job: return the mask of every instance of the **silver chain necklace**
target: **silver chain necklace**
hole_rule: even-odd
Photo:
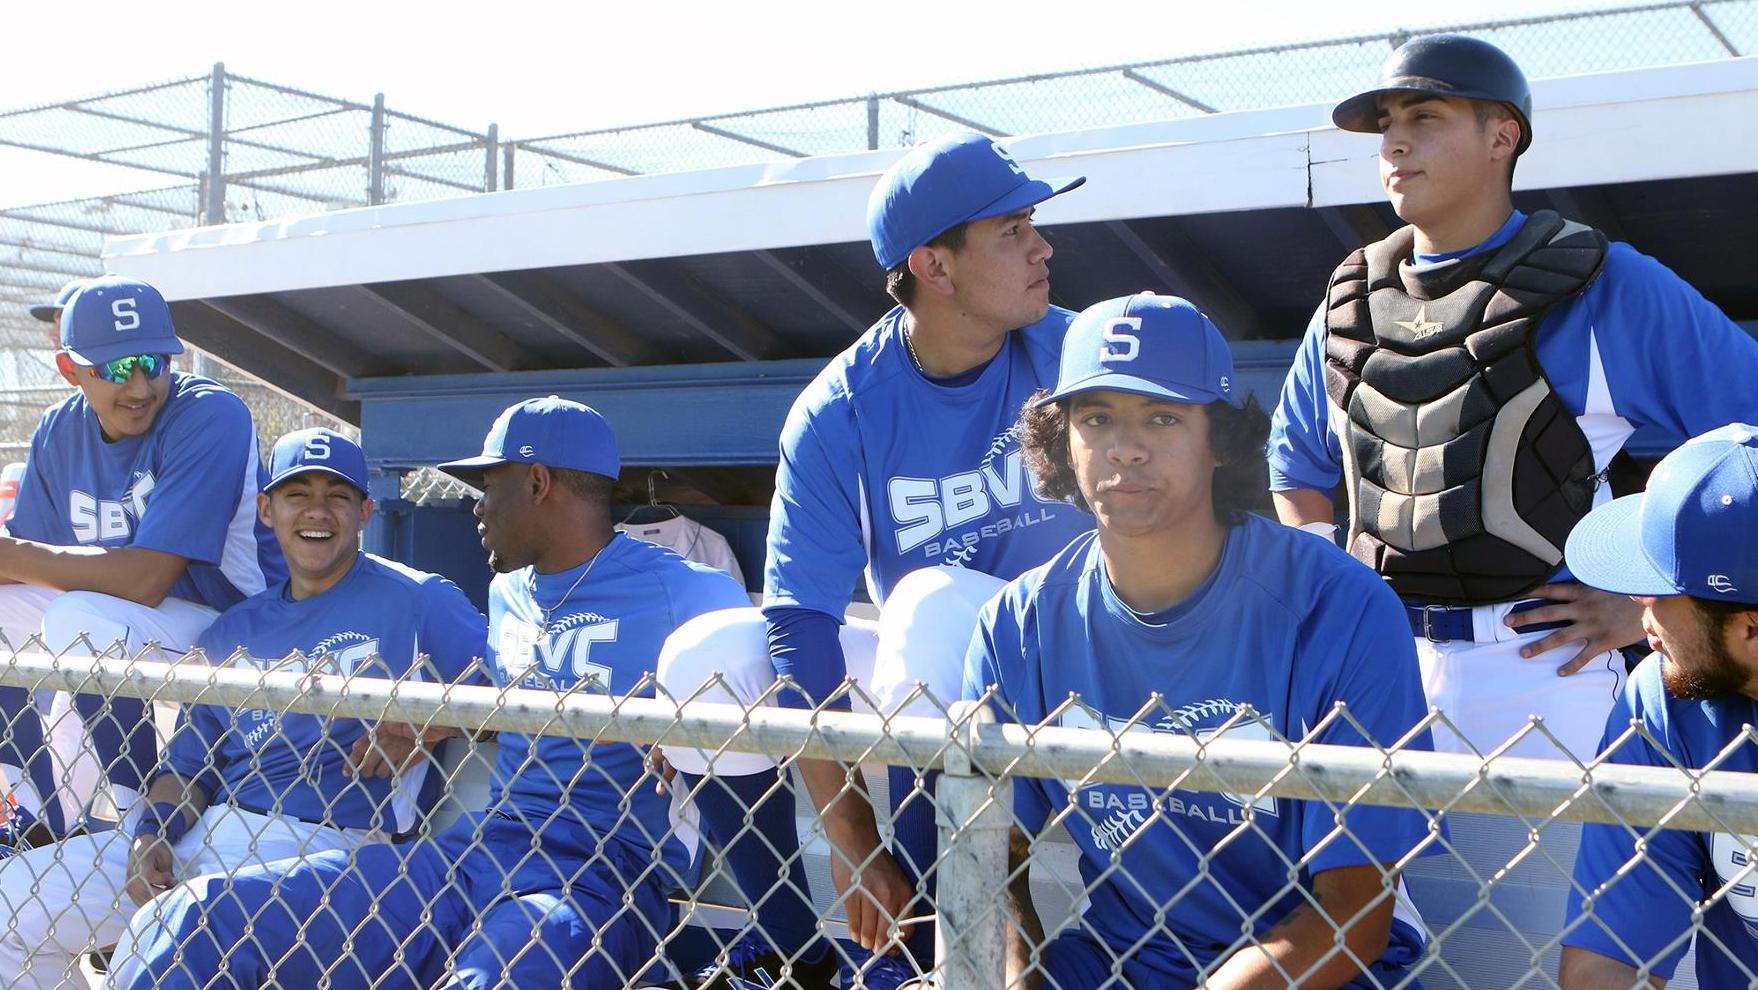
[[[534,566],[529,581],[529,591],[533,602],[539,608],[542,618],[538,633],[539,641],[546,638],[555,613],[565,604],[573,593],[590,573],[603,553],[603,547],[587,564],[585,568],[554,606],[546,609],[537,600],[536,592],[537,576]]]
[[[925,368],[914,347],[913,338],[910,327],[906,325],[902,331],[907,353],[915,368],[925,376],[928,376]]]

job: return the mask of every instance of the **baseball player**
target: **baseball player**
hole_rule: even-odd
[[[1699,436],[1669,454],[1655,469],[1645,491],[1598,507],[1571,532],[1566,548],[1568,563],[1579,580],[1608,592],[1632,595],[1644,609],[1642,624],[1657,653],[1638,667],[1606,722],[1602,747],[1611,763],[1758,773],[1758,749],[1749,727],[1758,724],[1758,555],[1749,537],[1758,527],[1758,425],[1733,424]],[[1738,988],[1758,983],[1758,836],[1588,824],[1582,829],[1559,977],[1564,990],[1660,986],[1670,979],[1694,936],[1697,986]]]
[[[1083,178],[1036,181],[986,137],[968,133],[913,148],[881,177],[868,202],[868,224],[875,256],[897,305],[828,366],[797,399],[785,423],[770,524],[764,607],[737,617],[717,617],[668,649],[660,679],[676,697],[692,697],[710,675],[720,674],[738,703],[757,704],[779,674],[793,678],[802,693],[784,693],[781,704],[847,706],[836,694],[847,675],[885,711],[897,711],[920,681],[934,700],[918,696],[904,712],[932,714],[955,696],[975,609],[1008,579],[1041,562],[1092,524],[1082,512],[1038,497],[1022,466],[1013,427],[1023,400],[1052,377],[1070,312],[1049,305],[1049,245],[1031,223],[1036,204],[1081,185]],[[890,783],[904,868],[881,845],[871,806],[858,792],[844,801],[845,768],[820,761],[801,761],[800,770],[833,844],[832,874],[856,942],[872,950],[887,944],[889,919],[901,917],[935,854],[931,782],[894,769]],[[794,845],[792,792],[776,787],[772,761],[715,759],[713,785],[701,787],[707,754],[667,752],[690,783],[708,833],[723,843],[761,831],[760,840],[732,845],[727,857],[757,910],[761,931],[778,946],[807,944],[816,921]],[[839,626],[863,572],[871,599],[883,608],[879,638],[865,625]],[[757,952],[734,953],[726,968],[751,972],[748,957],[771,951],[758,935]],[[769,892],[792,857],[789,889]],[[925,957],[932,935],[924,926],[914,946]]]
[[[653,789],[643,749],[629,744],[502,732],[488,810],[464,818],[434,840],[327,854],[188,883],[137,916],[116,957],[131,949],[138,961],[117,984],[134,989],[205,987],[222,970],[232,986],[430,987],[624,987],[646,968],[671,921],[666,892],[683,881],[691,844],[670,820],[670,802]],[[518,402],[496,419],[479,456],[441,466],[482,489],[478,529],[497,575],[489,591],[489,663],[496,686],[620,695],[651,694],[653,664],[664,639],[680,622],[699,614],[749,603],[729,576],[612,530],[610,491],[620,468],[616,442],[607,423],[587,406],[553,397]]]
[[[1267,416],[1236,391],[1226,341],[1204,316],[1182,299],[1145,294],[1106,301],[1081,312],[1069,329],[1055,391],[1041,392],[1021,420],[1022,447],[1041,490],[1092,510],[1098,527],[1014,582],[984,608],[967,660],[963,694],[1020,723],[1360,745],[1401,741],[1427,714],[1401,604],[1380,580],[1330,544],[1248,513],[1261,490]],[[1016,783],[1012,910],[1008,984],[1075,990],[1104,987],[1390,986],[1422,950],[1417,927],[1395,915],[1395,865],[1427,839],[1426,817],[1417,809],[1352,807],[1343,838],[1337,808],[1324,802],[1022,777]],[[1029,840],[1053,821],[1063,821],[1079,849],[1086,904],[1072,927],[1043,947],[1034,974],[1031,956],[1044,940],[1023,869]],[[1404,743],[1429,748],[1426,729]],[[1332,711],[1345,700],[1351,720]]]
[[[61,987],[77,954],[116,943],[135,907],[183,879],[330,849],[345,849],[415,827],[416,799],[428,770],[422,761],[394,777],[390,771],[410,753],[399,736],[375,740],[371,725],[356,720],[199,704],[185,708],[162,765],[149,783],[142,809],[124,829],[69,838],[0,860],[0,902],[11,921],[0,932],[0,965],[13,987]],[[326,429],[289,433],[275,446],[268,486],[255,502],[285,552],[290,578],[230,608],[196,640],[209,662],[368,676],[460,679],[486,651],[486,620],[451,582],[360,552],[358,536],[372,512],[363,453],[352,441]]]
[[[1610,461],[1637,428],[1650,425],[1682,439],[1734,418],[1758,420],[1758,345],[1666,267],[1595,230],[1545,211],[1528,215],[1512,208],[1513,164],[1532,141],[1531,102],[1525,77],[1505,52],[1472,37],[1441,35],[1413,39],[1391,54],[1379,86],[1338,104],[1332,117],[1341,129],[1380,134],[1380,175],[1391,204],[1408,226],[1350,256],[1337,270],[1302,343],[1275,414],[1270,444],[1270,477],[1279,516],[1290,524],[1332,528],[1332,491],[1341,480],[1348,494],[1347,550],[1379,572],[1405,602],[1429,698],[1461,732],[1441,732],[1436,745],[1456,751],[1490,750],[1524,730],[1535,714],[1569,754],[1589,756],[1625,668],[1616,648],[1642,638],[1631,603],[1576,583],[1563,565],[1562,545],[1577,520],[1611,493],[1604,481]],[[1533,731],[1508,752],[1558,757],[1558,745]]]
[[[257,519],[255,503],[262,469],[250,412],[237,396],[216,382],[171,370],[172,356],[184,352],[164,300],[150,285],[131,279],[108,275],[73,287],[60,318],[58,369],[78,393],[48,410],[34,432],[16,506],[0,547],[0,635],[16,649],[35,636],[57,653],[83,641],[96,653],[120,646],[133,656],[154,643],[172,656],[186,650],[221,610],[286,576],[274,537]],[[95,780],[57,797],[58,772],[28,691],[0,687],[0,713],[11,729],[0,737],[0,768],[14,803],[5,831],[12,844],[40,823],[36,833],[65,831],[91,798]],[[127,810],[158,753],[141,700],[80,695],[74,699],[120,812]],[[75,718],[53,721],[58,749],[69,758],[83,749]]]

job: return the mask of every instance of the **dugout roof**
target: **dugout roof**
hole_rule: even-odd
[[[632,465],[730,466],[772,464],[780,417],[806,380],[889,306],[865,239],[864,204],[875,177],[902,152],[889,150],[340,211],[291,219],[113,238],[106,245],[106,267],[158,284],[188,339],[313,404],[363,425],[379,467],[417,465],[472,452],[484,426],[512,398],[554,391],[594,403],[613,420]],[[1334,130],[1327,103],[1009,139],[1006,143],[1034,176],[1089,175],[1087,186],[1042,206],[1057,302],[1073,307],[1149,287],[1196,300],[1236,343],[1244,382],[1270,400],[1329,273],[1346,251],[1386,233],[1396,221],[1378,190],[1374,138]],[[1738,320],[1758,326],[1758,290],[1747,245],[1758,214],[1758,57],[1537,81],[1534,143],[1517,170],[1517,203],[1526,210],[1549,207],[1594,224],[1672,266]]]

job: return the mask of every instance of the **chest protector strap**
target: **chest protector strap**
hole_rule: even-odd
[[[1343,446],[1351,519],[1348,548],[1408,599],[1447,604],[1484,604],[1518,598],[1549,578],[1561,562],[1565,537],[1590,507],[1597,482],[1590,443],[1538,365],[1535,331],[1549,309],[1582,293],[1602,271],[1608,244],[1602,233],[1545,211],[1533,213],[1513,239],[1499,249],[1422,270],[1411,269],[1414,230],[1408,226],[1350,256],[1332,276],[1327,297],[1325,383]]]

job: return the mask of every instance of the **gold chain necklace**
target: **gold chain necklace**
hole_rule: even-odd
[[[906,325],[902,331],[907,353],[915,368],[925,376],[928,376],[925,367],[915,349],[913,341],[913,335],[910,331],[910,327]]]

